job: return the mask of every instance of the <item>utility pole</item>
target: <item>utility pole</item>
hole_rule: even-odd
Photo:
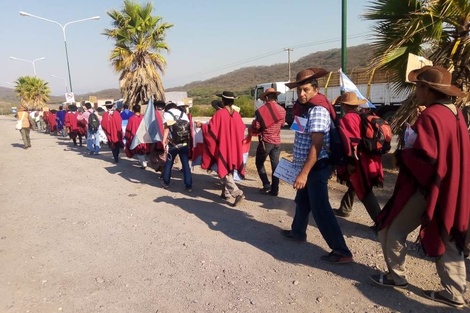
[[[342,40],[341,41],[341,62],[342,72],[345,73],[347,72],[347,0],[342,0],[342,25],[341,30],[342,28],[341,36]]]
[[[283,48],[285,49],[283,50],[288,52],[288,81],[292,80],[291,79],[291,67],[290,56],[290,52],[294,50],[291,48]]]

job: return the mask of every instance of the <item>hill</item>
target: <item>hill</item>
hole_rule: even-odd
[[[195,104],[208,104],[215,94],[224,90],[231,90],[240,95],[249,95],[251,89],[257,84],[262,82],[277,81],[288,81],[288,63],[281,63],[268,66],[256,66],[241,68],[229,73],[202,81],[197,81],[181,86],[167,89],[167,91],[187,91],[189,96],[193,98]],[[294,78],[297,72],[308,67],[322,67],[330,71],[337,71],[341,66],[341,49],[332,49],[330,50],[316,52],[303,57],[296,61],[291,63],[291,74]],[[355,69],[366,67],[372,51],[370,45],[360,45],[348,48],[347,57],[348,73]],[[96,96],[100,99],[107,98],[122,98],[118,89],[105,89],[97,92],[77,95],[75,97],[77,101],[83,100],[87,100],[90,95]],[[12,88],[0,87],[0,101],[17,105],[19,102]],[[64,98],[55,96],[51,98],[50,103],[62,103]]]

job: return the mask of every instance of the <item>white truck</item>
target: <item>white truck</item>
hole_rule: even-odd
[[[408,97],[408,91],[403,91],[396,93],[392,91],[392,84],[385,82],[373,82],[368,89],[368,84],[356,84],[361,93],[371,101],[376,106],[375,113],[387,120],[390,120],[398,109],[402,102]],[[286,122],[290,125],[293,121],[292,108],[297,98],[297,94],[295,89],[290,89],[284,84],[288,82],[270,82],[256,85],[252,92],[254,99],[255,109],[259,108],[264,102],[258,98],[266,89],[273,88],[282,93],[278,97],[278,103],[286,109]],[[329,86],[325,83],[320,80],[320,85],[327,85],[326,87],[321,87],[320,92],[324,94],[332,103],[335,98],[341,94],[339,85],[333,86]],[[339,113],[340,109],[338,105],[335,110]]]

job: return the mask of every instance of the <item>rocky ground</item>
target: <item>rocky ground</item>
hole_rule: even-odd
[[[139,169],[136,161],[123,158],[119,164],[112,164],[110,151],[105,148],[100,156],[87,156],[85,147],[73,147],[69,140],[32,131],[32,148],[24,151],[19,132],[14,129],[15,122],[12,117],[0,116],[0,166],[0,197],[0,312],[244,312],[455,312],[452,308],[427,300],[421,296],[421,289],[439,289],[439,281],[432,260],[422,256],[413,243],[417,233],[410,235],[408,266],[410,287],[405,290],[388,289],[373,284],[368,276],[384,269],[383,256],[375,235],[369,228],[371,221],[361,204],[357,203],[351,218],[339,220],[348,244],[354,254],[355,264],[345,265],[326,264],[318,258],[329,250],[312,220],[308,228],[308,243],[299,244],[284,240],[280,235],[280,229],[289,229],[294,211],[294,189],[283,183],[279,197],[262,196],[256,191],[260,186],[252,160],[248,165],[247,179],[240,184],[246,195],[246,200],[236,209],[218,197],[220,188],[216,177],[196,168],[193,173],[193,193],[184,193],[181,171],[175,170],[170,189],[164,191],[155,171]],[[388,169],[385,187],[377,192],[382,206],[391,194],[396,173]],[[331,180],[330,197],[333,207],[337,207],[345,188]]]

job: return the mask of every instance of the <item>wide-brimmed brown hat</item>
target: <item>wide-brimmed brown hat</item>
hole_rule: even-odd
[[[362,105],[367,103],[367,100],[358,98],[356,93],[354,92],[345,92],[340,96],[339,96],[334,100],[333,105],[342,104],[350,105],[353,106],[357,106]]]
[[[324,76],[328,74],[328,73],[329,72],[322,68],[307,68],[297,73],[296,77],[296,81],[284,84],[289,88],[293,89],[291,88],[297,87],[307,80],[313,78],[319,78]]]
[[[267,101],[266,100],[267,95],[272,94],[276,93],[274,94],[278,95],[282,93],[278,91],[277,91],[273,88],[267,88],[269,89],[265,89],[267,90],[259,96],[259,99],[263,101]]]
[[[421,68],[411,71],[408,75],[408,80],[415,83],[420,82],[427,84],[430,88],[446,95],[458,97],[462,97],[464,94],[459,88],[451,84],[452,78],[451,73],[447,69],[440,66],[425,66]]]
[[[220,94],[216,94],[216,96],[228,99],[232,99],[233,100],[239,98],[235,96],[233,92],[229,91],[222,91],[224,92]]]

